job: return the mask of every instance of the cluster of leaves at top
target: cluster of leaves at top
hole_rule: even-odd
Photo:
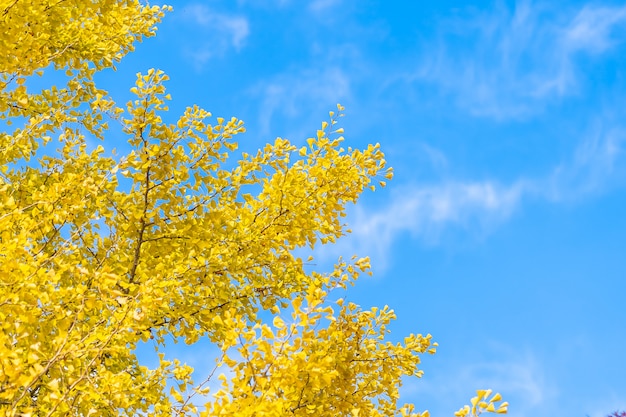
[[[243,123],[236,119],[210,121],[210,113],[191,106],[171,125],[161,119],[167,112],[166,75],[154,69],[138,75],[132,91],[136,97],[122,109],[93,81],[96,72],[112,67],[144,37],[152,36],[166,8],[146,5],[136,0],[1,0],[0,5],[0,113],[4,131],[0,133],[0,414],[4,416],[118,415],[357,416],[427,416],[410,405],[398,405],[401,377],[419,375],[420,354],[435,352],[430,335],[408,335],[401,344],[386,341],[387,324],[396,317],[390,308],[364,310],[352,303],[328,299],[333,288],[345,287],[370,268],[367,258],[339,262],[331,273],[311,272],[293,250],[334,241],[347,232],[341,221],[346,206],[376,181],[392,177],[378,144],[359,150],[342,148],[342,131],[335,126],[342,108],[300,149],[280,137],[253,155],[243,154],[236,163],[225,163],[238,147],[232,137],[244,131]],[[219,353],[212,372],[199,376],[187,365],[161,354],[171,338],[191,344],[209,340]],[[120,125],[133,150],[122,157],[107,156],[102,145],[89,149],[86,138],[109,136],[111,121]],[[483,411],[506,412],[506,404],[489,391],[482,391],[457,416],[476,415]],[[152,339],[161,361],[153,367],[142,366],[134,353],[139,343]],[[36,89],[46,81],[46,73],[64,74],[62,84]]]

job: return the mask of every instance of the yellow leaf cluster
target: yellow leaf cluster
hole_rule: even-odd
[[[487,389],[489,390],[477,390],[477,395],[471,399],[471,405],[466,405],[453,414],[458,417],[476,417],[484,412],[488,412],[500,414],[506,414],[508,409],[508,402],[502,402],[502,396],[498,393],[491,396],[493,390]],[[497,405],[498,401],[501,404]]]
[[[390,308],[364,310],[355,304],[329,298],[332,289],[349,285],[370,267],[368,258],[340,261],[330,273],[311,272],[293,250],[333,242],[348,232],[342,220],[347,204],[355,201],[378,178],[392,178],[378,143],[362,150],[343,147],[342,129],[336,127],[342,106],[301,149],[281,137],[252,154],[238,153],[235,136],[245,131],[242,120],[213,118],[208,112],[194,105],[171,123],[163,71],[153,69],[138,75],[131,90],[135,97],[122,108],[94,82],[94,74],[113,66],[144,37],[153,35],[166,7],[147,6],[136,0],[1,0],[0,5],[0,117],[4,123],[0,139],[0,416],[224,415],[421,416],[412,405],[398,405],[402,377],[419,375],[420,354],[435,353],[431,335],[408,335],[401,344],[388,341],[388,324],[396,317]],[[220,350],[218,367],[226,371],[218,376],[204,375],[198,384],[193,368],[177,360],[167,360],[163,352],[171,338],[191,344],[207,340]],[[103,139],[111,133],[107,120],[119,123],[132,151],[122,157],[110,156],[104,146],[87,147],[87,135]],[[136,346],[150,340],[161,357],[157,366],[142,366],[135,354]],[[46,73],[63,74],[65,84],[34,89],[46,82]],[[482,396],[475,405],[476,410],[503,412],[496,409]],[[220,386],[214,393],[207,386]]]

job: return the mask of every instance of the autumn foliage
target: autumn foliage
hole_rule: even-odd
[[[96,72],[112,67],[143,38],[153,36],[165,9],[131,0],[1,0],[0,77],[0,320],[0,416],[118,415],[359,416],[419,415],[412,405],[400,405],[398,390],[404,376],[422,376],[417,367],[422,354],[435,352],[431,335],[409,335],[399,344],[386,340],[388,323],[396,317],[388,307],[366,310],[330,295],[334,288],[345,288],[370,268],[368,258],[341,260],[328,274],[315,271],[293,250],[336,241],[348,231],[342,221],[347,203],[355,202],[361,193],[392,176],[378,144],[360,150],[344,147],[338,122],[341,106],[301,148],[280,137],[252,155],[238,152],[235,137],[245,130],[241,120],[216,118],[194,105],[176,118],[167,111],[166,74],[152,69],[138,75],[131,90],[136,98],[121,108],[94,80]],[[140,343],[150,341],[160,353],[174,338],[191,345],[209,340],[219,352],[214,374],[198,375],[188,365],[161,355],[157,367],[144,366],[134,352]],[[479,396],[456,414],[465,416],[486,411],[505,412],[507,405],[489,391],[479,391]],[[110,155],[120,136],[109,139],[114,124],[133,149],[127,155]],[[95,137],[103,140],[101,146],[88,145]],[[52,73],[56,84],[44,87]]]

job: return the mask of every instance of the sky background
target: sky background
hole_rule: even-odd
[[[433,417],[448,416],[470,400],[477,388],[493,388],[510,401],[510,417],[601,416],[626,407],[626,176],[626,4],[617,2],[579,1],[455,1],[290,0],[170,1],[175,10],[167,15],[156,37],[145,41],[119,65],[116,73],[102,74],[112,95],[125,102],[137,72],[156,66],[170,75],[172,121],[186,106],[196,103],[218,116],[243,118],[248,132],[238,138],[243,149],[252,151],[280,135],[302,146],[339,102],[347,108],[342,121],[347,145],[355,147],[380,142],[396,175],[387,188],[365,195],[346,220],[355,233],[336,244],[317,252],[319,269],[324,270],[340,255],[370,255],[375,276],[362,278],[347,298],[366,307],[390,305],[399,316],[392,328],[392,340],[410,333],[431,333],[440,346],[436,355],[424,358],[422,380],[406,380],[402,400],[431,411]],[[202,367],[206,346],[176,352],[193,365]]]

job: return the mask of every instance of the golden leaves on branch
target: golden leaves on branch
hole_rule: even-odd
[[[138,75],[131,90],[135,97],[122,108],[93,79],[97,72],[114,66],[141,38],[153,35],[165,9],[132,0],[63,1],[17,1],[0,3],[0,21],[5,35],[0,42],[0,116],[9,130],[0,134],[0,415],[12,416],[115,415],[210,415],[427,416],[414,412],[414,406],[398,404],[402,377],[423,375],[418,368],[422,354],[433,354],[436,346],[430,335],[410,335],[401,342],[390,342],[388,325],[396,316],[390,308],[364,310],[355,304],[331,298],[332,290],[353,284],[361,273],[369,273],[369,258],[339,261],[329,273],[314,272],[293,250],[334,242],[349,232],[343,222],[347,203],[355,203],[363,191],[384,185],[393,175],[378,144],[361,149],[344,148],[343,129],[336,126],[344,108],[340,106],[303,147],[280,137],[253,153],[238,152],[235,137],[245,131],[242,120],[217,118],[197,106],[188,107],[174,122],[168,108],[167,75],[155,68]],[[179,360],[166,358],[165,351],[172,341],[210,343],[216,364],[209,357],[206,375]],[[506,405],[493,405],[500,397],[481,394],[468,412],[505,411]],[[135,355],[140,344],[150,343],[159,354],[156,363],[144,366]],[[132,149],[121,157],[107,154],[112,139],[123,135]],[[49,71],[64,76],[65,85],[34,90]],[[108,140],[101,146],[88,146],[86,136]],[[112,120],[123,126],[117,134],[106,123]]]

